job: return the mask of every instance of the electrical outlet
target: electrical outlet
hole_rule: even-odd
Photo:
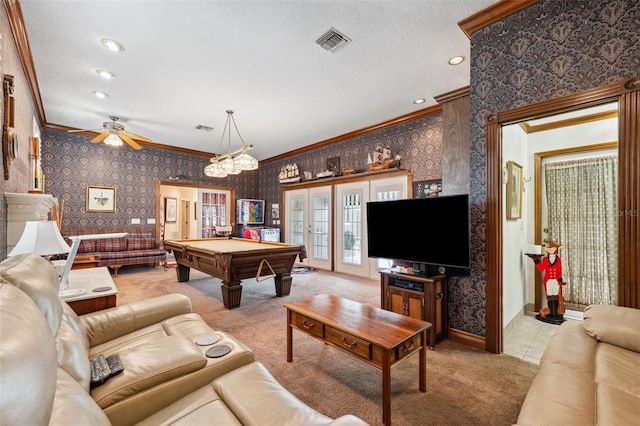
[[[147,220],[147,224],[155,224],[155,218],[150,218],[148,219]]]
[[[138,224],[142,223],[140,221],[140,219],[131,219],[131,224]]]

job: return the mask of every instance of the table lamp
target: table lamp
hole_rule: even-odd
[[[60,254],[69,253],[71,249],[69,245],[65,242],[58,229],[56,221],[26,221],[22,236],[16,245],[7,256],[10,257],[22,254],[34,254],[42,256],[50,256]]]

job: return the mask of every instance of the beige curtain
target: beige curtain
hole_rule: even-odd
[[[546,193],[548,209],[549,238],[562,245],[560,252],[563,270],[563,279],[567,283],[563,289],[568,308],[574,308],[591,304],[617,304],[618,270],[618,229],[617,186],[618,166],[617,155],[551,163],[545,166]]]

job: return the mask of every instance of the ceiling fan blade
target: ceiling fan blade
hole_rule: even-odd
[[[90,141],[92,143],[97,143],[102,141],[107,138],[110,134],[109,132],[105,132],[97,136]]]
[[[136,139],[147,142],[152,142],[150,139],[140,135],[127,131],[123,132],[125,133],[129,136]]]
[[[141,146],[127,135],[121,133],[121,134],[118,136],[133,148],[137,150],[141,150]]]
[[[66,131],[69,133],[86,132],[99,132],[103,130],[104,129],[91,129],[93,130],[85,129],[77,129],[75,130],[70,130]]]

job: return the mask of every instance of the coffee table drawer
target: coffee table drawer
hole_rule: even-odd
[[[291,321],[294,326],[309,333],[310,334],[322,338],[324,337],[324,324],[303,315],[299,314],[293,311]]]
[[[421,348],[421,344],[420,335],[417,335],[406,341],[401,344],[401,345],[397,347],[397,360],[400,360],[416,351]]]
[[[371,357],[371,343],[331,327],[326,327],[325,333],[325,340],[336,345],[337,346],[362,358],[369,360]]]

